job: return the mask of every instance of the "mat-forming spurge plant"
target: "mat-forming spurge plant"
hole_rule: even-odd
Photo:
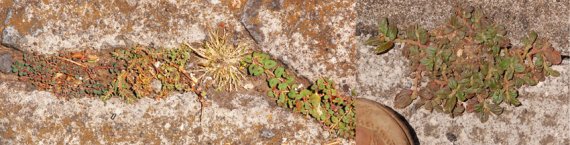
[[[481,10],[470,7],[465,9],[457,9],[446,24],[436,29],[428,31],[418,26],[414,26],[407,29],[400,35],[397,27],[386,19],[382,19],[379,24],[379,35],[369,39],[366,43],[375,47],[376,53],[383,53],[394,47],[396,42],[404,45],[403,55],[410,60],[411,72],[414,80],[412,89],[401,91],[395,98],[395,108],[403,108],[411,104],[413,100],[419,99],[418,104],[429,110],[434,110],[450,114],[452,117],[460,115],[464,112],[476,112],[482,122],[487,121],[490,114],[500,115],[503,111],[503,104],[518,106],[522,104],[519,100],[519,94],[517,89],[524,85],[534,86],[540,81],[544,80],[546,76],[556,76],[561,75],[550,66],[561,63],[561,53],[554,49],[546,39],[538,37],[535,32],[530,32],[522,41],[522,46],[512,46],[506,35],[505,27],[493,23],[484,16]],[[427,87],[420,87],[422,79],[428,77]]]
[[[296,112],[310,116],[321,122],[324,126],[332,132],[340,136],[351,138],[355,136],[355,117],[353,101],[351,97],[343,95],[335,89],[335,84],[332,80],[321,78],[309,87],[302,87],[301,83],[297,82],[298,78],[280,65],[268,55],[264,53],[255,52],[245,57],[244,63],[247,67],[249,74],[255,76],[262,76],[266,77],[267,87],[269,87],[268,96],[276,100],[277,104],[282,107],[289,108]]]

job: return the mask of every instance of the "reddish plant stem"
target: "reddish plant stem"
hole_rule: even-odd
[[[428,48],[428,46],[426,45],[424,45],[416,41],[409,40],[403,39],[395,39],[394,42],[400,43],[404,43],[411,44],[417,46],[421,48]]]

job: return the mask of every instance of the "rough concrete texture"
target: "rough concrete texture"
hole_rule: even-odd
[[[313,58],[295,59],[296,53],[312,54],[329,50],[347,50],[352,47],[354,10],[345,8],[354,6],[354,1],[339,1],[332,3],[326,3],[319,1],[285,1],[281,0],[267,1],[223,0],[196,0],[190,1],[122,0],[70,1],[66,2],[54,1],[22,1],[2,0],[0,4],[0,27],[3,31],[1,45],[24,51],[32,51],[51,54],[61,51],[70,51],[86,49],[105,49],[126,47],[137,44],[161,47],[174,47],[184,42],[192,43],[204,40],[208,31],[223,25],[234,31],[238,40],[252,44],[255,48],[254,29],[263,30],[263,41],[257,41],[262,49],[288,60],[293,59],[305,69],[309,69],[308,63],[301,63]],[[90,98],[63,100],[56,98],[47,92],[15,90],[22,84],[6,82],[0,86],[0,135],[0,144],[153,144],[157,143],[168,144],[313,144],[335,143],[350,144],[350,140],[333,137],[316,122],[306,116],[296,115],[285,109],[281,109],[261,93],[253,94],[224,94],[208,101],[213,104],[205,108],[202,122],[198,118],[199,104],[193,94],[179,94],[160,101],[144,99],[131,106],[114,99],[105,104],[98,99]],[[331,64],[327,60],[337,58],[338,62],[348,62],[349,52],[329,53],[319,61]],[[335,74],[332,68],[328,68],[328,72]],[[343,74],[338,73],[335,77],[340,78]],[[328,47],[319,47],[325,43]],[[317,37],[323,34],[327,37]]]
[[[143,1],[125,0],[106,1],[102,0],[96,1],[69,1],[65,2],[43,1],[19,1],[5,0],[0,3],[2,13],[1,17],[2,21],[3,37],[2,44],[24,50],[31,50],[44,53],[53,53],[59,50],[78,50],[88,48],[100,49],[105,48],[118,48],[128,46],[133,44],[152,45],[164,47],[174,47],[183,42],[195,42],[205,38],[205,29],[215,25],[219,22],[225,22],[236,26],[240,26],[237,20],[231,15],[226,6],[213,4],[207,1],[182,1],[184,2],[147,0]],[[241,27],[235,27],[237,31],[242,31]]]
[[[258,43],[262,50],[268,52],[279,59],[288,64],[301,75],[308,77],[311,80],[315,80],[320,77],[329,77],[342,84],[350,84],[354,85],[356,68],[353,61],[356,57],[354,36],[355,16],[354,5],[356,4],[354,0],[334,0],[328,1],[314,0],[292,1],[263,0],[261,1],[248,1],[241,20],[244,24],[249,32]],[[292,9],[291,5],[298,5]]]
[[[463,1],[451,2],[443,0],[424,1],[420,0],[392,0],[388,1],[372,0],[362,0],[357,3],[356,9],[358,17],[357,32],[358,38],[358,80],[360,97],[368,98],[389,106],[393,105],[393,97],[400,90],[410,88],[411,84],[408,67],[404,66],[407,62],[401,54],[401,49],[395,49],[383,55],[372,55],[371,48],[362,44],[375,30],[376,22],[383,17],[389,18],[404,28],[414,24],[418,24],[429,29],[433,28],[445,22],[446,18],[450,16],[450,12],[454,6],[464,6],[468,5],[481,7],[489,17],[498,23],[505,25],[509,32],[508,36],[514,40],[518,40],[530,30],[538,31],[539,35],[549,38],[556,49],[567,55],[570,54],[570,10],[570,2],[565,0],[559,1]],[[562,73],[561,77],[555,78],[550,78],[536,86],[520,88],[522,107],[507,107],[505,112],[500,116],[493,117],[486,123],[481,123],[473,113],[454,118],[448,116],[441,113],[431,113],[413,106],[403,109],[396,109],[410,122],[422,144],[570,144],[570,89],[570,60],[564,60],[563,65],[553,67]],[[520,42],[514,41],[515,46]]]
[[[112,99],[105,103],[99,100],[91,98],[74,99],[66,100],[59,99],[47,92],[39,91],[27,92],[13,88],[21,84],[4,83],[0,86],[1,94],[0,101],[4,105],[0,105],[0,144],[229,144],[320,144],[330,142],[348,143],[348,142],[328,137],[329,135],[318,123],[310,121],[308,117],[302,116],[276,106],[271,101],[260,95],[240,94],[233,95],[227,99],[229,105],[220,106],[221,102],[215,102],[210,106],[204,108],[200,121],[200,104],[193,93],[176,94],[160,101],[148,99],[143,99],[132,105],[126,104],[119,99]],[[264,137],[269,131],[273,136]]]

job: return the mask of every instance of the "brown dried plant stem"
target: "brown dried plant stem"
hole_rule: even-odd
[[[77,65],[81,67],[82,67],[83,71],[88,74],[89,79],[93,79],[93,78],[91,74],[88,70],[88,67],[82,64],[69,59],[57,56],[55,57],[57,58],[64,61]]]
[[[415,77],[412,83],[413,83],[412,86],[413,93],[412,91],[412,96],[418,96],[418,92],[420,89],[420,82],[422,78],[422,72],[421,70],[417,70],[415,73]]]
[[[201,87],[197,85],[198,80],[195,79],[190,76],[189,74],[183,67],[173,63],[169,63],[169,65],[176,67],[179,72],[190,81],[190,90],[196,94],[200,103],[200,114],[199,119],[201,123],[202,119],[203,113],[203,108],[207,106],[207,104],[208,104],[203,95],[202,92],[203,91]],[[164,73],[160,69],[153,65],[152,65],[155,70],[160,73]],[[148,50],[144,49],[140,49],[143,51],[148,54],[151,54]],[[161,53],[157,53],[153,55],[159,56],[157,55],[163,54]],[[153,64],[156,62],[152,62]],[[187,45],[189,44],[184,44]]]
[[[332,125],[329,129],[330,129],[329,132],[330,133],[332,133],[337,126],[338,128],[338,126],[340,123],[340,121]],[[342,118],[346,117],[347,114],[343,114],[340,118]],[[353,108],[349,108],[347,111],[347,112],[351,112]]]
[[[203,112],[203,108],[208,106],[209,105],[204,97],[204,96],[202,93],[203,90],[202,89],[200,86],[196,85],[198,81],[191,77],[182,67],[178,66],[177,65],[178,71],[179,71],[187,78],[192,81],[190,82],[194,84],[192,85],[191,86],[191,91],[195,93],[198,97],[198,99],[200,103],[200,114],[199,119],[201,123],[202,120]],[[175,65],[174,63],[173,65]]]

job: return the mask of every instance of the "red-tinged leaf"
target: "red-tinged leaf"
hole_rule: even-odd
[[[489,113],[485,112],[482,112],[478,113],[478,114],[480,121],[484,123],[484,122],[488,121],[489,117]]]
[[[382,42],[378,37],[372,37],[370,38],[366,41],[365,42],[366,45],[377,46],[381,44],[382,44],[383,40]]]
[[[457,98],[453,96],[454,97],[451,97],[446,100],[444,108],[443,108],[446,113],[452,113],[452,112],[455,107],[457,102]]]
[[[548,48],[550,49],[546,49],[548,50],[544,52],[545,55],[547,60],[552,64],[557,65],[561,63],[562,61],[561,53],[553,48],[551,47]]]
[[[388,31],[388,19],[386,18],[382,18],[379,22],[378,24],[379,32],[385,35]]]
[[[494,114],[497,115],[499,115],[503,113],[503,108],[495,104],[489,104],[488,107],[489,111]]]
[[[525,70],[525,66],[519,63],[514,63],[513,66],[514,70],[516,71],[514,72],[520,73],[524,71]]]
[[[560,76],[560,73],[557,71],[553,69],[551,69],[550,68],[549,73],[551,76],[556,77]]]
[[[428,87],[431,91],[438,90],[440,89],[440,85],[438,83],[434,81],[430,81],[427,85],[427,89]]]
[[[401,109],[406,107],[409,106],[412,102],[413,101],[411,97],[412,91],[410,90],[404,90],[400,92],[396,95],[396,96],[394,100],[394,107],[397,108]]]
[[[422,44],[426,44],[428,40],[429,36],[430,35],[426,32],[428,31],[420,27],[417,27],[416,32],[416,36],[420,42]]]
[[[534,43],[536,40],[538,36],[536,32],[532,31],[530,32],[529,32],[528,36],[528,40],[532,43]]]
[[[530,32],[527,37],[523,38],[522,42],[525,48],[526,49],[527,49],[531,48],[537,37],[537,34],[534,32]]]
[[[466,109],[462,106],[464,105],[458,104],[457,104],[455,108],[453,110],[452,115],[453,117],[462,115],[465,110]]]
[[[392,24],[390,24],[388,28],[388,30],[386,34],[386,38],[387,36],[389,40],[392,41],[396,39],[397,37],[398,31],[398,27],[397,29],[396,25]]]
[[[377,46],[375,50],[376,54],[379,54],[387,52],[389,50],[394,47],[394,42],[390,41],[388,42],[381,43],[378,47]]]
[[[466,110],[466,112],[470,113],[475,111],[475,106],[480,103],[474,99],[471,99],[467,101]]]
[[[424,105],[423,104],[424,109],[425,109],[431,112],[432,110],[433,112],[433,102],[431,101],[426,101]]]
[[[430,90],[426,89],[421,89],[419,94],[420,94],[419,96],[424,99],[429,100],[431,100],[432,99],[434,95]]]

